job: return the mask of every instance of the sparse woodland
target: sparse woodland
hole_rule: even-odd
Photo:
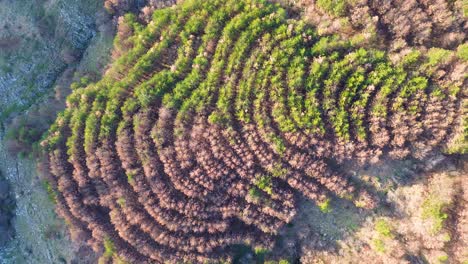
[[[114,61],[101,80],[83,87],[74,87],[64,112],[59,115],[42,144],[48,155],[46,163],[51,173],[49,178],[58,213],[66,220],[75,238],[85,240],[98,252],[106,252],[100,261],[137,263],[190,262],[198,263],[232,259],[230,246],[245,243],[255,248],[272,249],[278,231],[293,219],[297,212],[299,195],[321,205],[334,198],[351,200],[356,207],[371,210],[381,203],[377,195],[352,178],[339,165],[351,162],[359,165],[376,164],[385,159],[426,158],[445,149],[456,140],[458,153],[466,153],[467,119],[467,71],[466,10],[458,9],[459,1],[357,1],[351,5],[342,0],[343,6],[325,1],[303,3],[307,19],[293,18],[287,8],[261,0],[191,0],[163,9],[156,2],[144,8],[140,15],[128,14],[118,17],[118,32],[115,40]],[[108,10],[121,14],[131,9],[130,2],[108,0],[105,5]]]

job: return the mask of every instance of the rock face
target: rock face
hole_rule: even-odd
[[[37,175],[35,161],[18,158],[7,151],[4,139],[4,128],[8,128],[10,118],[22,113],[32,105],[58,95],[52,93],[56,87],[70,81],[77,68],[83,67],[92,72],[90,65],[99,68],[99,59],[107,56],[105,51],[107,42],[112,43],[112,33],[103,37],[102,31],[109,30],[103,25],[108,18],[103,7],[103,1],[85,0],[4,1],[0,0],[0,82],[0,170],[9,183],[9,188],[0,180],[0,263],[69,263],[76,258],[80,259],[79,263],[85,263],[82,257],[77,255],[61,220],[57,219],[53,207],[41,180]],[[8,188],[11,194],[4,201],[4,188]],[[14,200],[14,211],[8,210]],[[85,59],[90,57],[94,60],[88,59],[85,63],[81,64]],[[52,107],[44,107],[45,111],[49,111]],[[88,51],[92,45],[94,50]]]
[[[35,162],[29,159],[23,159],[10,154],[7,150],[3,140],[3,134],[0,130],[0,169],[2,176],[9,184],[9,193],[8,197],[14,198],[14,209],[10,212],[15,215],[10,219],[11,230],[14,230],[14,236],[3,236],[4,229],[0,230],[0,241],[7,237],[9,241],[0,246],[0,264],[21,263],[70,263],[77,256],[74,252],[74,248],[64,227],[65,223],[56,217],[53,207],[53,203],[48,196],[46,189],[43,186],[43,182],[38,176]],[[0,197],[0,204],[4,200]]]
[[[19,112],[28,108],[49,91],[58,77],[67,67],[75,62],[73,58],[79,58],[95,34],[96,30],[93,16],[96,11],[96,6],[102,5],[96,1],[74,1],[60,0],[58,1],[42,1],[38,5],[37,1],[10,1],[6,4],[1,3],[0,18],[0,56],[0,107],[0,120],[6,119],[13,113]]]
[[[9,240],[14,236],[14,229],[12,226],[11,222],[14,215],[14,211],[13,210],[15,206],[15,201],[11,194],[10,186],[6,179],[0,174],[0,234],[2,234],[0,237],[0,247],[4,247]]]

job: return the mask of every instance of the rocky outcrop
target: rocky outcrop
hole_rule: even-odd
[[[15,201],[11,194],[10,187],[8,181],[0,174],[0,234],[2,234],[0,237],[0,247],[5,246],[8,241],[14,236],[14,229],[12,225],[12,220],[14,213]]]

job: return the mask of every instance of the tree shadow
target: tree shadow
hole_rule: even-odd
[[[282,260],[286,260],[290,263],[300,263],[300,257],[307,251],[316,251],[338,253],[340,249],[340,242],[352,237],[366,222],[379,216],[403,217],[395,208],[394,204],[387,199],[387,193],[393,191],[400,187],[428,183],[427,173],[458,170],[463,169],[468,159],[468,155],[452,155],[448,156],[440,154],[423,161],[414,159],[398,160],[386,160],[376,165],[360,166],[353,164],[345,164],[339,169],[350,174],[354,182],[360,187],[365,188],[379,197],[380,201],[377,207],[371,210],[356,207],[351,201],[335,197],[330,200],[329,211],[323,209],[309,199],[301,195],[297,202],[298,206],[296,215],[292,222],[284,226],[279,232],[273,249],[260,258],[250,249],[239,255],[235,259],[235,263],[262,263],[266,260],[275,260],[275,264]],[[421,256],[406,256],[411,263],[425,263]],[[250,257],[244,257],[250,253]]]

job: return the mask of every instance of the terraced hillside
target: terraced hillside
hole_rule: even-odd
[[[202,261],[231,258],[231,245],[245,243],[258,248],[272,248],[278,231],[295,217],[298,197],[303,195],[319,204],[326,204],[330,197],[349,198],[356,206],[371,209],[379,203],[377,196],[339,169],[341,163],[356,162],[362,165],[377,162],[382,159],[422,158],[445,147],[463,117],[464,79],[435,80],[432,75],[442,67],[451,75],[459,58],[453,53],[423,55],[417,51],[409,53],[400,62],[392,63],[382,51],[353,47],[352,43],[333,36],[319,36],[313,28],[302,21],[289,18],[288,12],[279,6],[258,0],[199,1],[195,0],[154,12],[152,21],[146,26],[139,25],[130,14],[125,17],[126,28],[133,34],[127,39],[117,39],[117,45],[124,42],[130,48],[116,60],[101,81],[76,89],[67,101],[68,107],[51,128],[43,145],[48,151],[57,210],[68,222],[76,236],[87,241],[97,251],[106,250],[105,258],[127,260],[133,263],[176,261]]]

